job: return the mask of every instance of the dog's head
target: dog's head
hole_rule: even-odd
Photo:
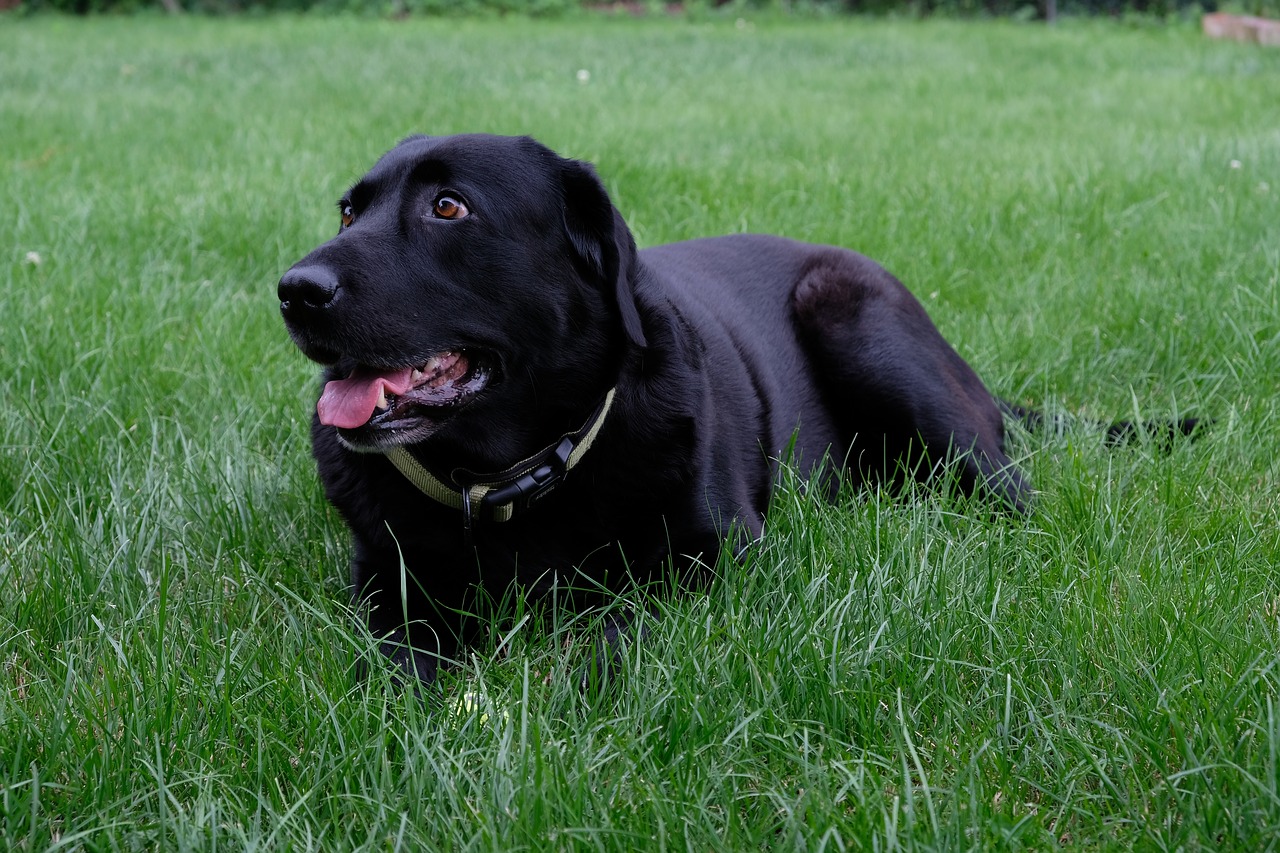
[[[327,366],[329,380],[316,407],[321,423],[335,427],[347,446],[372,449],[420,442],[461,420],[469,430],[485,419],[530,425],[559,408],[567,415],[591,406],[616,375],[624,347],[645,345],[633,291],[636,246],[590,165],[561,158],[532,139],[469,135],[452,137],[410,137],[388,153],[339,200],[340,232],[285,272],[277,288],[283,317],[294,341],[308,357]]]

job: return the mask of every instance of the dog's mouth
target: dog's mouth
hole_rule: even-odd
[[[328,382],[317,404],[317,412],[321,423],[349,431],[368,429],[377,431],[407,428],[424,421],[439,422],[459,406],[469,401],[488,385],[492,373],[487,359],[466,350],[452,350],[437,354],[423,364],[387,370],[359,365],[345,378]]]

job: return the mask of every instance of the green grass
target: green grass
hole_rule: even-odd
[[[760,20],[445,21],[0,19],[0,201],[7,214],[0,264],[0,847],[11,849],[780,849],[1007,848],[1276,849],[1280,844],[1280,411],[1280,52],[1205,41],[1189,26]],[[1110,451],[1083,425],[1017,442],[1042,495],[1030,519],[995,518],[959,500],[850,495],[828,508],[788,482],[778,496],[768,542],[704,594],[657,600],[663,617],[629,653],[616,690],[584,697],[572,677],[591,657],[592,620],[512,606],[485,647],[442,683],[447,705],[473,692],[486,713],[443,714],[349,671],[370,646],[346,611],[346,534],[318,491],[306,442],[316,374],[286,339],[273,297],[279,272],[336,229],[336,196],[402,134],[467,130],[531,133],[566,154],[595,160],[642,244],[748,229],[852,246],[880,259],[920,295],[945,333],[1001,396],[1088,418],[1198,414],[1216,419],[1205,438],[1164,455],[1147,446]]]

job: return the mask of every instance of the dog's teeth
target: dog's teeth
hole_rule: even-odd
[[[423,371],[415,368],[411,373],[410,380],[410,384],[416,386],[423,382],[425,375]]]
[[[380,388],[378,398],[376,402],[376,408],[379,410],[386,410],[389,406],[386,395],[385,387]]]

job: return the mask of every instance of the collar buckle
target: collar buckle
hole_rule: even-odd
[[[405,447],[394,447],[386,451],[387,459],[423,494],[439,503],[463,511],[464,538],[470,543],[472,527],[487,516],[496,522],[507,522],[516,513],[530,508],[553,491],[592,445],[611,407],[617,388],[610,390],[580,430],[563,436],[557,443],[501,474],[477,477],[469,484],[443,481],[428,471]]]
[[[510,482],[487,492],[480,503],[487,507],[511,504],[519,510],[527,509],[558,486],[567,472],[569,459],[575,447],[575,443],[571,437],[564,437],[544,462]]]

